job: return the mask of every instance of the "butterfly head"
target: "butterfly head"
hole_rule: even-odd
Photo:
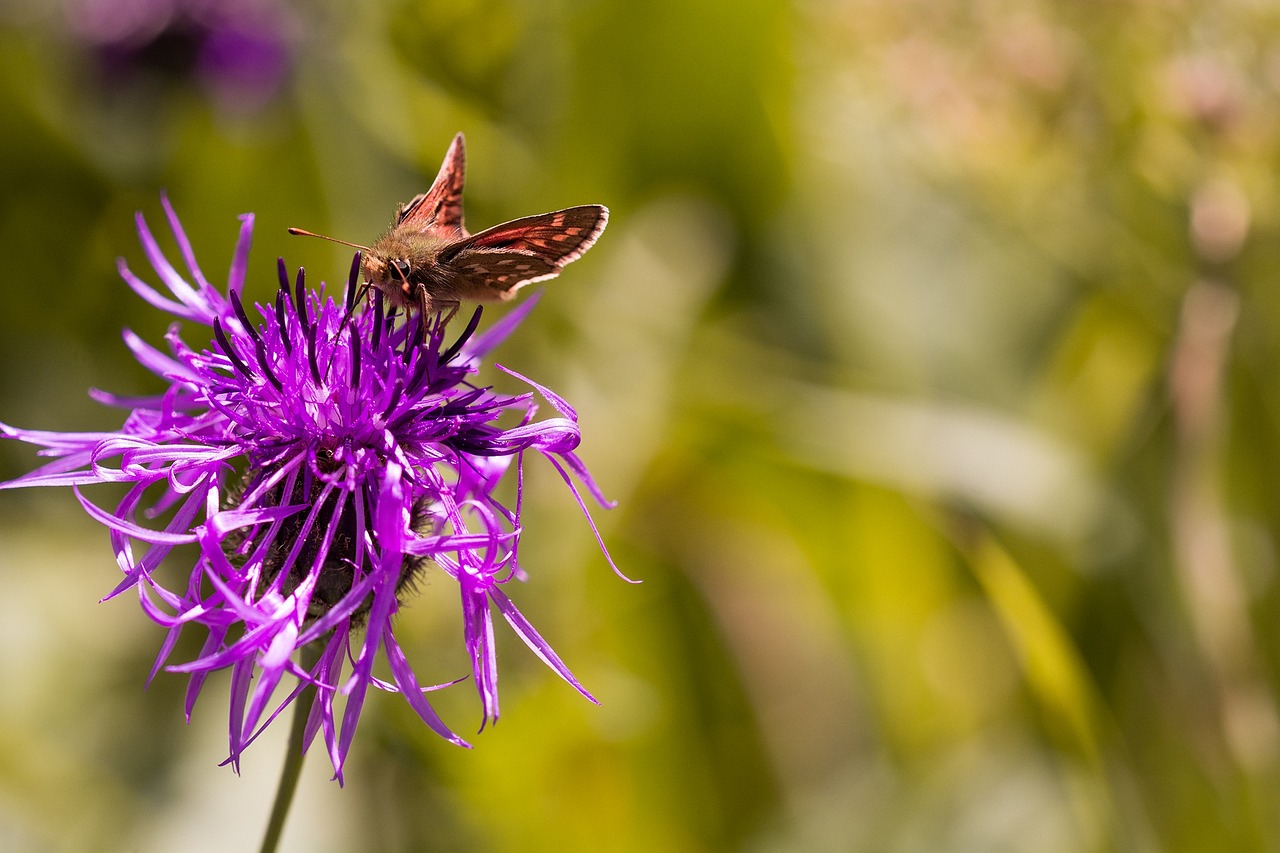
[[[409,281],[412,270],[411,262],[407,258],[382,256],[371,252],[365,254],[362,260],[362,272],[366,280],[373,286],[383,289],[388,286],[398,286]]]
[[[399,305],[405,304],[404,299],[411,293],[410,276],[412,269],[411,265],[407,259],[385,255],[375,252],[366,252],[361,261],[361,272],[368,285],[380,291],[393,302]]]

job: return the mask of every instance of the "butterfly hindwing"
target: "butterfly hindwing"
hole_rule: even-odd
[[[460,253],[448,266],[456,273],[459,296],[476,301],[491,301],[504,300],[513,297],[521,285],[552,278],[559,274],[561,268],[553,262],[532,253],[504,251]]]
[[[459,133],[454,137],[435,180],[427,192],[416,197],[398,212],[396,226],[419,232],[433,231],[455,238],[466,236],[463,220],[462,197],[465,173],[465,146],[463,134]]]

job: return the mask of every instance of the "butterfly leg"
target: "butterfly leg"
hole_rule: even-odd
[[[416,290],[418,312],[419,318],[421,341],[424,345],[428,343],[429,338],[428,327],[428,316],[430,301],[425,285],[419,284]]]
[[[450,306],[447,314],[442,319],[440,323],[441,329],[451,321],[460,309],[461,303],[457,300],[439,301],[440,306],[446,305]]]

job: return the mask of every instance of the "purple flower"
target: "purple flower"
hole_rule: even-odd
[[[189,278],[170,265],[139,213],[138,228],[145,253],[170,295],[159,293],[120,263],[120,274],[140,297],[177,318],[213,327],[206,348],[192,349],[171,325],[167,355],[126,330],[124,340],[141,363],[168,383],[164,394],[139,400],[92,391],[95,400],[131,410],[116,433],[64,433],[0,428],[0,434],[40,446],[53,462],[1,487],[71,486],[87,512],[107,527],[123,578],[107,598],[135,588],[145,614],[169,630],[150,677],[166,663],[184,626],[199,625],[208,633],[198,658],[166,667],[190,676],[185,708],[188,718],[209,672],[231,669],[230,763],[238,769],[241,752],[308,684],[318,691],[307,724],[304,749],[321,732],[338,781],[370,686],[402,695],[432,730],[455,744],[468,745],[438,718],[393,632],[401,595],[430,560],[458,583],[467,648],[486,723],[499,714],[492,613],[495,607],[532,651],[583,695],[595,701],[502,590],[505,583],[525,576],[518,563],[524,452],[536,451],[555,467],[586,514],[573,474],[602,505],[608,505],[574,451],[581,439],[576,414],[564,399],[526,379],[558,416],[535,421],[535,393],[507,396],[468,382],[480,360],[514,329],[535,303],[530,299],[487,332],[476,334],[480,311],[450,344],[440,318],[420,317],[397,324],[376,299],[373,309],[352,315],[360,257],[354,262],[343,305],[305,287],[301,269],[292,288],[282,259],[275,305],[247,310],[240,302],[254,217],[244,215],[225,296],[205,279],[167,198],[164,207]],[[167,589],[156,575],[160,564],[182,545],[198,546],[185,586]],[[129,489],[114,511],[96,506],[80,489],[95,483],[126,483]],[[517,480],[514,509],[497,501],[494,489],[514,462]],[[281,702],[272,693],[287,674],[298,684]],[[372,675],[379,653],[388,663],[390,683]]]
[[[292,28],[287,8],[275,0],[69,0],[65,14],[69,31],[94,51],[107,78],[121,83],[139,71],[149,70],[167,77],[195,80],[226,106],[249,111],[264,106],[283,85],[290,66],[289,32]]]

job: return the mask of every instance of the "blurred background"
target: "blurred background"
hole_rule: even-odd
[[[609,572],[573,502],[546,464],[531,463],[523,557],[530,582],[507,590],[603,705],[589,705],[499,626],[503,718],[461,751],[432,736],[399,697],[373,696],[339,789],[321,752],[313,752],[284,838],[287,851],[1243,851],[1280,850],[1280,594],[1275,565],[1280,516],[1280,185],[1280,6],[1183,0],[653,0],[379,0],[358,4],[182,0],[3,0],[0,20],[0,421],[43,430],[112,429],[122,415],[89,402],[87,387],[146,394],[159,387],[120,343],[122,326],[160,344],[167,324],[118,280],[117,255],[143,273],[134,211],[163,231],[160,191],[168,192],[210,280],[224,280],[242,212],[257,214],[247,298],[271,298],[278,255],[331,283],[346,277],[348,249],[285,235],[295,225],[363,243],[381,233],[397,204],[426,189],[454,132],[468,135],[467,218],[472,229],[571,204],[607,203],[613,218],[598,246],[557,280],[497,360],[565,394],[581,412],[584,459],[619,508],[596,516],[632,587]],[[282,756],[284,725],[249,751],[241,777],[216,765],[225,757],[226,679],[210,679],[189,727],[181,718],[182,676],[163,674],[142,690],[162,635],[130,598],[97,603],[118,581],[106,535],[65,490],[0,494],[0,848],[16,850],[249,850],[262,836]],[[403,610],[397,629],[424,684],[468,672],[451,586],[436,578]],[[432,696],[448,724],[469,737],[481,720],[471,685]],[[0,477],[13,478],[36,464],[29,447],[0,444]]]

